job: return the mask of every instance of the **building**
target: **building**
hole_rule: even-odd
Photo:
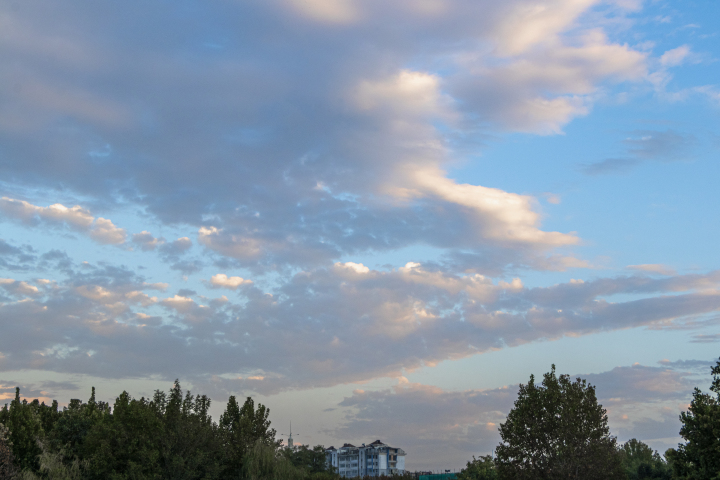
[[[326,460],[329,465],[336,468],[340,476],[349,478],[367,476],[391,475],[395,473],[402,474],[405,470],[405,453],[402,449],[392,447],[378,440],[368,445],[355,446],[347,443],[338,449],[331,447],[326,450]]]

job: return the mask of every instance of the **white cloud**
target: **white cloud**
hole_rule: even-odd
[[[497,189],[474,185],[458,184],[436,171],[418,170],[415,175],[416,185],[429,194],[434,195],[443,200],[466,207],[473,213],[470,220],[476,228],[479,235],[491,241],[514,242],[547,246],[576,245],[580,241],[575,235],[552,232],[539,231],[539,216],[533,209],[534,201],[532,197],[510,193]]]
[[[364,265],[360,263],[360,264],[352,262],[347,262],[343,263],[337,262],[339,263],[335,263],[335,267],[348,270],[353,272],[357,274],[363,274],[367,273],[371,270]]]
[[[32,296],[40,294],[38,287],[31,285],[24,281],[18,281],[13,279],[5,278],[0,278],[0,286],[10,293],[14,295],[23,296]]]
[[[399,378],[405,371],[526,343],[642,326],[699,331],[712,323],[720,310],[720,272],[655,278],[644,275],[569,282],[542,288],[527,288],[520,279],[497,280],[478,274],[454,274],[415,262],[391,271],[372,270],[358,263],[348,262],[301,272],[278,280],[276,288],[266,293],[251,285],[240,290],[241,300],[209,299],[185,289],[159,300],[143,291],[167,286],[151,284],[121,268],[84,266],[82,271],[20,302],[0,304],[0,315],[6,322],[7,335],[0,336],[0,349],[6,356],[7,369],[37,361],[40,368],[105,375],[169,375],[181,368],[203,375],[262,375],[265,379],[253,387],[264,393],[369,380],[381,377]],[[66,343],[68,348],[96,351],[91,362],[71,355],[61,358],[46,352],[41,359],[31,352],[50,351],[59,336],[68,331],[76,332]],[[98,362],[104,365],[117,355],[131,355],[132,361],[119,363],[108,372],[96,372]],[[9,278],[0,282],[6,292],[24,285]],[[221,284],[243,284],[237,277],[219,278]],[[212,346],[213,357],[205,357],[199,345]],[[279,350],[294,358],[291,365],[275,354]],[[158,305],[168,309],[161,318],[155,311]]]
[[[95,221],[92,228],[89,233],[90,237],[96,241],[103,244],[123,244],[126,239],[126,232],[124,229],[116,227],[111,220],[100,217],[98,217]]]
[[[229,277],[225,274],[216,274],[211,277],[210,284],[212,287],[217,288],[237,289],[239,286],[251,284],[254,283],[250,280],[242,278],[238,276],[233,276]]]
[[[67,207],[61,204],[54,204],[47,207],[36,206],[26,201],[2,197],[0,201],[0,210],[7,216],[28,223],[36,222],[40,220],[57,225],[65,224],[79,231],[85,232],[94,240],[103,244],[121,244],[125,242],[126,235],[125,230],[115,226],[111,220],[100,217],[96,218],[87,210],[78,205]]]
[[[690,47],[687,45],[682,45],[682,46],[666,51],[660,58],[660,62],[663,67],[673,67],[681,65],[688,57],[691,53]]]
[[[312,20],[324,23],[335,24],[345,24],[353,22],[360,18],[360,12],[356,0],[286,0],[284,2],[304,16]]]
[[[645,80],[647,73],[647,54],[609,41],[603,31],[598,29],[588,29],[568,44],[559,38],[551,37],[543,44],[524,54],[517,54],[498,64],[485,56],[469,55],[458,60],[463,69],[448,81],[452,93],[465,101],[465,109],[474,111],[507,129],[542,134],[556,134],[561,132],[563,126],[575,117],[587,114],[599,89],[607,82],[638,81]]]
[[[58,223],[66,223],[73,227],[83,230],[87,229],[92,225],[94,218],[89,212],[78,205],[68,208],[61,204],[54,204],[47,207],[41,207],[31,204],[26,201],[13,199],[3,196],[0,200],[0,209],[7,216],[21,220],[25,222],[30,222],[37,218]]]
[[[568,29],[577,18],[581,14],[598,1],[596,0],[578,0],[572,1],[560,0],[543,2],[536,1],[520,2],[508,2],[506,11],[495,28],[495,35],[498,41],[499,52],[505,55],[516,55],[524,53],[539,44],[555,42],[558,34]]]
[[[193,299],[188,297],[177,295],[172,296],[174,297],[169,297],[161,301],[163,305],[176,310],[180,312],[185,312],[192,308],[195,303]]]
[[[226,50],[218,39],[217,56],[207,57],[200,77],[196,64],[176,61],[187,46],[154,43],[148,30],[130,28],[124,15],[80,15],[81,5],[72,3],[64,9],[6,11],[10,49],[0,50],[1,63],[11,65],[8,84],[27,85],[30,91],[17,95],[0,130],[13,133],[13,174],[21,181],[56,184],[94,198],[99,204],[112,205],[132,186],[134,201],[162,223],[190,225],[198,231],[197,242],[215,252],[238,260],[241,267],[269,270],[330,265],[349,254],[386,251],[421,244],[448,250],[449,255],[468,250],[512,264],[544,268],[551,262],[539,262],[551,249],[579,242],[573,233],[541,231],[539,208],[529,196],[449,179],[446,173],[469,151],[478,152],[472,140],[497,131],[557,133],[574,117],[586,114],[607,83],[643,80],[647,55],[607,38],[604,13],[584,16],[599,3],[593,0],[532,0],[443,2],[436,0],[276,0],[250,7],[242,2],[203,6],[223,18],[238,18],[237,30],[259,39],[270,33],[298,63],[281,60],[273,43],[261,42],[257,50]],[[177,270],[187,273],[201,268],[199,261],[176,259],[192,244],[166,243],[145,231],[131,237],[141,249],[155,250]],[[100,243],[124,243],[126,232],[86,212],[84,228]],[[89,25],[105,32],[122,31],[128,37],[109,36],[106,43],[88,35]],[[161,36],[175,38],[176,24],[163,24]],[[43,109],[30,97],[34,91],[45,101]],[[87,154],[100,148],[108,155],[101,158]],[[205,35],[198,23],[188,35]],[[74,28],[57,29],[60,17]],[[53,52],[54,62],[46,62],[47,48]],[[16,119],[24,134],[9,126]],[[42,218],[33,208],[25,217]],[[66,101],[51,93],[69,92]],[[180,104],[176,92],[189,92]],[[296,115],[312,115],[312,121],[300,120]],[[617,8],[637,8],[632,1]],[[134,45],[151,45],[138,52]],[[117,82],[103,81],[110,74]]]
[[[386,79],[378,81],[363,80],[355,90],[353,101],[360,110],[371,111],[381,111],[394,116],[407,117],[440,116],[449,115],[449,109],[445,108],[450,103],[450,99],[443,97],[440,91],[440,78],[430,73],[407,70],[401,70],[398,74]]]

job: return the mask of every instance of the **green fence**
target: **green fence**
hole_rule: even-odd
[[[457,478],[455,473],[445,473],[441,474],[421,475],[420,474],[419,479],[420,480],[452,480]]]

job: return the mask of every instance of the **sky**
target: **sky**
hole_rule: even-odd
[[[277,434],[287,434],[291,420],[296,443],[324,446],[381,441],[405,449],[407,469],[458,469],[474,455],[490,453],[500,440],[497,430],[514,403],[518,385],[551,370],[588,379],[607,411],[611,432],[620,442],[636,437],[662,452],[678,443],[679,419],[696,385],[706,389],[720,345],[720,258],[718,254],[720,197],[720,2],[713,0],[212,0],[69,0],[62,2],[7,0],[0,7],[0,403],[21,387],[24,398],[88,399],[91,385],[110,403],[124,390],[139,398],[180,379],[182,387],[211,396],[216,419],[230,395],[251,396],[268,407]]]

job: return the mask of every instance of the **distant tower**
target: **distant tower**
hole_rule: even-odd
[[[290,431],[288,439],[288,448],[293,449],[294,445],[293,446],[292,430],[291,421],[290,424]]]

